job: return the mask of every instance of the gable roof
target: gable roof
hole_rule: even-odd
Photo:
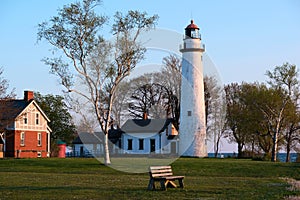
[[[173,120],[171,119],[130,119],[125,122],[121,129],[126,133],[160,133],[164,131],[167,127]]]
[[[77,136],[72,143],[75,144],[97,144],[102,143],[103,133],[101,132],[87,133],[89,132],[82,132],[78,134],[78,138]]]
[[[43,111],[34,100],[27,101],[25,100],[0,100],[0,119],[5,120],[9,120],[17,118],[18,116],[22,114],[29,105],[34,104],[35,106],[43,116],[48,122],[50,121],[49,119]]]
[[[2,124],[0,123],[0,128],[5,128],[7,124],[6,122],[10,123],[14,121],[18,116],[20,116],[25,112],[26,108],[32,104],[37,108],[42,115],[47,121],[48,122],[50,122],[49,118],[46,115],[43,111],[38,105],[34,99],[28,101],[26,100],[7,99],[5,100],[0,100],[0,122],[3,122]],[[51,133],[51,129],[47,126],[47,127]]]
[[[104,136],[103,132],[96,132],[92,133],[86,132],[82,132],[78,134],[78,135],[73,141],[72,143],[75,144],[97,144],[102,143],[103,139],[104,141]],[[111,142],[115,144],[121,137],[121,136],[124,132],[120,129],[119,128],[117,129],[112,128],[109,130],[109,134],[108,137],[110,141]]]
[[[39,106],[35,100],[31,100],[30,102],[29,100],[29,104],[25,107],[27,107],[31,104],[34,104],[35,106],[47,121],[50,122],[50,120]],[[22,112],[27,108],[23,109],[23,110],[20,114],[21,116]]]
[[[15,119],[29,104],[29,102],[22,100],[0,100],[0,120],[8,120]]]

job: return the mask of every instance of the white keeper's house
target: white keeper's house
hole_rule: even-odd
[[[168,155],[172,154],[176,155],[179,149],[178,144],[178,132],[174,126],[171,119],[130,119],[125,122],[121,129],[124,132],[121,137],[123,154],[168,154]]]

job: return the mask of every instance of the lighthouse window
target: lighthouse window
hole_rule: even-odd
[[[189,116],[191,116],[192,112],[190,111],[188,111],[187,114]]]
[[[197,29],[193,30],[191,32],[191,37],[194,38],[199,38],[199,33]]]

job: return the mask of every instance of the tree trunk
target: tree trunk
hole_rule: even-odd
[[[288,140],[286,150],[286,161],[284,162],[289,162],[290,160],[290,145]]]
[[[254,156],[254,152],[255,144],[254,140],[252,140],[251,149],[251,155],[252,159]]]
[[[292,142],[292,135],[295,130],[298,130],[293,128],[293,126],[294,128],[293,123],[290,127],[289,131],[286,134],[286,138],[285,136],[286,140],[286,162],[290,162],[290,154]]]
[[[216,141],[215,148],[215,157],[217,157],[219,149],[220,137],[218,136]]]
[[[242,151],[243,145],[240,143],[238,143],[238,158],[241,158],[242,156]]]
[[[5,152],[4,153],[5,156],[6,148],[6,140],[5,131],[1,133],[0,132],[0,136],[3,143],[3,148],[1,149],[0,150],[1,151]]]
[[[275,131],[273,136],[273,140],[272,153],[271,160],[272,162],[276,162],[277,160],[277,146],[278,146],[277,142],[278,138],[277,139],[278,134],[277,131]]]
[[[108,142],[109,144],[108,134],[104,134],[104,163],[105,165],[109,165],[111,164],[109,151],[109,147]]]
[[[218,146],[216,146],[215,149],[214,157],[217,158],[218,154],[218,150],[219,150]]]

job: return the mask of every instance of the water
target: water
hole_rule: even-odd
[[[236,157],[237,155],[237,153],[219,153],[218,156],[218,158],[222,158],[221,157],[225,158],[232,157]],[[286,153],[278,153],[277,157],[280,162],[285,162],[286,157]],[[297,158],[297,153],[290,153],[290,161],[292,162],[296,162]],[[214,157],[214,153],[208,153],[208,157],[212,157],[210,158]]]

